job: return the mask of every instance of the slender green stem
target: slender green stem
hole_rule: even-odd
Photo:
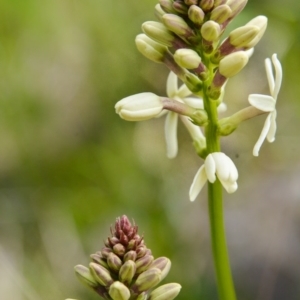
[[[235,300],[236,298],[229,260],[224,224],[223,209],[222,186],[218,179],[213,183],[208,182],[209,211],[211,234],[211,239],[214,262],[218,288],[219,296],[220,300]],[[204,103],[208,116],[208,124],[206,128],[206,133],[207,149],[208,153],[220,152],[220,144],[218,132],[218,125],[217,102],[208,98],[208,91],[210,82],[204,83],[203,97]],[[211,75],[213,72],[210,67]]]
[[[219,296],[221,300],[234,300],[236,299],[233,281],[232,278],[228,253],[227,248],[226,237],[224,225],[223,210],[222,186],[218,179],[214,184],[208,183],[209,206],[209,210],[211,233],[211,238],[214,261],[218,287]]]

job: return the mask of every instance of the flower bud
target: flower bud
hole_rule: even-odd
[[[148,295],[147,292],[144,292],[140,294],[139,295],[136,299],[137,300],[147,300],[148,299]]]
[[[156,286],[161,280],[161,270],[160,270],[156,268],[151,268],[153,269],[148,269],[148,270],[144,272],[139,275],[136,281],[132,287],[132,289],[135,293],[139,294],[139,293],[150,289]]]
[[[198,0],[184,0],[185,4],[189,6],[196,5],[198,4]]]
[[[190,69],[194,69],[198,67],[201,62],[201,58],[194,50],[190,49],[179,49],[175,52],[174,57],[174,58],[177,64],[182,67],[185,68]]]
[[[100,265],[99,265],[95,263],[90,263],[89,266],[90,271],[96,281],[103,286],[108,286],[112,284],[113,282],[113,280],[111,276],[109,271]]]
[[[176,11],[178,13],[183,15],[187,15],[188,10],[188,6],[182,1],[178,0],[173,2],[173,7]]]
[[[210,20],[209,20],[202,25],[201,30],[201,34],[204,39],[211,42],[218,40],[219,37],[221,33],[221,29],[219,24],[214,21]]]
[[[148,300],[172,300],[179,294],[181,287],[181,285],[176,283],[170,283],[161,286],[152,291],[149,296]]]
[[[137,255],[136,251],[131,250],[129,251],[125,254],[123,259],[125,262],[129,260],[135,261],[137,256]]]
[[[166,257],[160,257],[156,259],[155,259],[150,266],[149,269],[153,268],[157,268],[161,270],[161,280],[163,280],[167,275],[168,274],[171,267],[171,261]]]
[[[259,31],[255,38],[244,47],[247,49],[254,47],[258,42],[259,42],[263,35],[267,27],[267,23],[268,21],[267,17],[263,16],[257,16],[247,23],[246,26],[257,26],[259,29]]]
[[[117,272],[121,268],[122,264],[122,260],[115,254],[114,253],[110,253],[107,258],[107,262],[110,269]]]
[[[149,265],[150,266],[154,259],[154,257],[150,255],[146,255],[141,258],[140,258],[135,262],[136,266],[136,273],[139,274],[148,269]]]
[[[162,9],[167,13],[176,13],[175,9],[173,7],[173,1],[171,0],[159,0],[159,3]]]
[[[87,285],[87,286],[92,287],[92,288],[97,286],[98,284],[98,283],[94,278],[90,272],[90,271],[87,267],[80,265],[78,265],[74,267],[75,272],[80,281]]]
[[[204,12],[208,12],[209,11],[213,8],[214,4],[214,0],[200,0],[199,6],[201,7]]]
[[[166,46],[171,47],[172,43],[175,39],[174,35],[166,28],[166,26],[159,22],[149,21],[142,24],[142,29],[145,34],[152,39],[157,42]]]
[[[194,36],[194,32],[192,30],[184,20],[184,19],[176,15],[172,14],[166,14],[162,17],[162,21],[167,28],[179,36],[186,38],[188,38]]]
[[[90,256],[94,262],[95,262],[101,265],[105,268],[108,268],[108,263],[107,265],[106,259],[105,259],[98,254],[91,254]]]
[[[154,41],[148,37],[144,34],[140,34],[135,38],[136,45],[138,49],[144,56],[153,61],[159,63],[163,62],[164,56],[167,51],[166,47]]]
[[[228,0],[226,4],[231,8],[232,12],[232,13],[229,19],[228,18],[229,22],[231,20],[239,14],[243,9],[247,3],[248,0]]]
[[[248,46],[253,40],[256,37],[260,30],[257,26],[245,25],[234,30],[229,34],[229,38],[230,44],[237,48],[241,48],[248,47]]]
[[[195,25],[200,26],[201,26],[204,20],[205,14],[201,8],[196,5],[191,5],[188,11],[188,16],[189,18]]]
[[[227,78],[229,78],[235,75],[241,71],[247,63],[249,58],[247,54],[243,51],[239,51],[230,54],[224,57],[220,62],[219,66],[219,70],[220,74]]]
[[[122,283],[118,281],[116,281],[110,286],[109,290],[109,294],[113,300],[128,300],[130,297],[130,292],[128,288]]]
[[[142,93],[134,95],[125,98],[119,101],[115,106],[116,111],[120,116],[122,118],[129,121],[141,121],[150,119],[157,116],[161,112],[163,108],[162,101],[161,103],[160,97],[152,93]]]
[[[210,20],[212,20],[218,23],[218,24],[222,24],[223,23],[230,17],[232,12],[230,7],[228,5],[224,4],[225,5],[221,5],[213,9],[210,16]]]
[[[130,285],[131,282],[136,273],[136,266],[133,260],[127,260],[122,266],[119,271],[119,277],[120,281],[127,285]]]
[[[217,7],[221,5],[226,4],[227,0],[214,0],[214,7]]]
[[[118,243],[114,245],[113,248],[113,252],[119,256],[123,256],[126,250],[124,246],[125,245],[120,244],[122,243]]]
[[[162,19],[162,17],[166,12],[161,8],[160,4],[156,4],[155,6],[155,10],[154,11],[156,17],[160,20]]]

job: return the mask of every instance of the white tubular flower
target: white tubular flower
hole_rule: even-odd
[[[214,152],[207,156],[204,163],[200,168],[196,174],[190,188],[189,195],[191,201],[194,201],[202,189],[207,180],[211,183],[214,183],[216,180],[216,175],[221,183],[228,193],[232,193],[236,191],[238,187],[237,182],[238,176],[238,172],[232,160],[222,152]]]
[[[277,97],[281,86],[282,78],[282,67],[280,62],[277,58],[277,54],[272,54],[272,60],[275,71],[275,78],[272,70],[272,64],[270,59],[268,57],[265,61],[265,65],[268,82],[271,95],[251,94],[248,99],[250,104],[256,108],[262,111],[269,112],[267,117],[262,131],[257,142],[256,143],[253,150],[253,155],[258,156],[262,144],[267,137],[268,142],[272,142],[275,140],[276,126],[276,114],[277,116],[276,107]]]
[[[194,108],[199,109],[203,109],[204,107],[203,101],[201,98],[193,97],[187,97],[192,95],[192,93],[184,83],[179,89],[178,86],[178,80],[176,74],[170,71],[167,81],[167,97],[182,102]],[[177,132],[178,114],[174,112],[170,111],[167,116],[165,126],[165,132],[167,148],[167,157],[172,158],[176,157],[178,151]],[[194,140],[204,140],[203,134],[199,126],[197,126],[190,122],[189,118],[181,115],[180,117],[189,132]],[[219,112],[226,110],[226,105],[222,103],[218,108]]]
[[[124,98],[116,103],[115,107],[116,111],[120,116],[122,118],[128,121],[141,121],[150,119],[155,117],[162,111],[163,107],[160,97],[152,93],[147,92],[134,95]]]

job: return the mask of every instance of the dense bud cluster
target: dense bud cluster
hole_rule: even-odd
[[[148,58],[156,62],[165,63],[188,87],[193,93],[200,93],[203,86],[202,82],[206,81],[206,85],[210,92],[210,98],[217,101],[221,95],[221,88],[226,83],[227,79],[241,71],[248,61],[248,57],[245,53],[247,50],[253,48],[259,41],[264,33],[267,26],[267,18],[263,16],[259,16],[253,19],[245,25],[234,30],[230,33],[228,37],[221,41],[221,37],[229,23],[242,11],[248,0],[159,0],[159,4],[155,5],[155,13],[160,22],[148,21],[141,26],[144,33],[141,43],[141,34],[136,40],[138,50]],[[187,78],[193,78],[193,74],[198,78],[197,87],[193,87],[193,83],[189,82]],[[226,59],[229,54],[230,58]]]
[[[101,250],[91,255],[92,262],[89,264],[89,268],[78,264],[75,268],[75,271],[80,280],[94,290],[104,299],[119,300],[145,300],[149,299],[154,300],[171,300],[175,298],[179,292],[181,287],[178,283],[172,283],[163,285],[157,289],[151,290],[164,279],[170,270],[171,264],[170,260],[165,257],[161,257],[154,259],[150,249],[146,247],[143,237],[138,235],[138,226],[132,225],[125,215],[115,221],[115,227],[110,229],[112,236],[107,238],[105,245]]]

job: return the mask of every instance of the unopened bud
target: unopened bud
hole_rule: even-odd
[[[140,34],[135,38],[136,45],[138,49],[144,56],[153,61],[159,63],[163,62],[164,57],[166,52],[167,52],[167,47],[164,46],[154,41],[148,37],[144,34]]]
[[[194,32],[192,30],[185,21],[184,19],[176,15],[172,14],[166,14],[162,17],[162,21],[167,28],[179,36],[186,38],[188,38],[194,36]]]
[[[151,300],[173,300],[179,293],[181,289],[181,285],[176,283],[171,283],[160,286],[151,292],[148,299]]]
[[[220,62],[219,66],[219,70],[220,74],[227,78],[229,78],[235,75],[241,71],[247,63],[249,58],[247,54],[243,51],[239,51],[230,54],[224,57]]]
[[[141,121],[150,119],[157,116],[162,110],[163,106],[161,102],[160,97],[152,93],[141,93],[139,94],[133,95],[125,98],[119,101],[115,106],[116,111],[120,116],[122,118],[128,121]]]
[[[173,7],[179,14],[186,15],[188,11],[188,6],[182,1],[177,1],[179,0],[173,2]]]
[[[136,273],[136,266],[133,260],[127,260],[122,266],[119,271],[119,278],[124,284],[129,285],[131,282]]]
[[[103,257],[96,253],[97,254],[91,254],[90,256],[94,262],[95,262],[101,265],[105,268],[108,268],[108,263],[107,265],[106,259],[103,258]]]
[[[259,29],[259,31],[255,38],[245,47],[248,49],[254,47],[260,40],[265,32],[267,25],[268,20],[267,17],[263,16],[257,16],[246,24],[246,26],[257,26]]]
[[[204,39],[211,42],[218,40],[219,37],[221,33],[221,30],[220,26],[217,22],[210,20],[209,20],[202,25],[201,30],[201,34]]]
[[[204,20],[205,14],[202,9],[199,6],[195,5],[191,5],[188,12],[188,16],[189,18],[195,25],[200,26],[202,25]]]
[[[156,268],[151,268],[153,269],[148,269],[148,270],[140,274],[137,279],[132,288],[133,291],[138,294],[139,293],[150,289],[156,286],[161,280],[161,270],[160,270]]]
[[[231,17],[228,19],[231,20],[239,14],[243,9],[247,3],[248,0],[229,0],[225,3],[231,8],[232,12]]]
[[[145,34],[155,41],[159,43],[169,47],[172,46],[172,42],[175,40],[174,34],[169,31],[166,26],[159,22],[149,21],[142,24],[142,29]]]
[[[190,69],[194,69],[198,67],[201,62],[201,58],[197,53],[197,52],[191,49],[179,49],[175,52],[174,57],[174,58],[177,64],[182,67],[185,68]]]
[[[230,44],[237,48],[241,48],[246,47],[250,44],[260,31],[258,27],[256,26],[249,25],[245,25],[234,30],[229,34],[229,38]]]
[[[154,257],[150,255],[145,255],[145,256],[139,259],[135,262],[136,266],[136,273],[139,274],[146,270],[150,266],[154,259]]]
[[[156,259],[152,262],[152,263],[149,268],[156,268],[160,269],[162,273],[161,274],[161,279],[163,280],[167,275],[168,274],[171,267],[171,261],[166,257],[160,257]]]
[[[226,4],[227,0],[214,0],[214,7],[217,7],[221,5]]]
[[[198,4],[198,0],[184,0],[185,4],[189,6],[196,5]]]
[[[166,12],[161,8],[160,4],[156,4],[155,6],[155,10],[154,11],[156,17],[160,20],[162,19],[162,17]]]
[[[114,271],[119,271],[119,269],[120,269],[122,265],[122,261],[116,254],[112,253],[110,253],[107,258],[107,262],[110,269]]]
[[[96,281],[103,286],[108,286],[112,284],[113,282],[113,280],[111,276],[109,271],[100,265],[99,265],[95,263],[90,263],[89,266],[90,271]]]
[[[173,1],[171,0],[159,0],[159,3],[162,9],[167,13],[176,13],[175,9],[173,7]]]
[[[230,17],[232,12],[230,7],[227,5],[226,4],[218,6],[212,10],[210,17],[210,20],[212,20],[218,23],[218,24],[222,24],[223,23]]]
[[[86,285],[93,288],[94,286],[95,288],[98,284],[98,283],[95,279],[90,272],[90,270],[86,267],[82,265],[78,265],[74,267],[75,272],[80,281],[84,283]]]
[[[130,297],[130,292],[128,288],[122,283],[118,281],[116,281],[110,286],[109,290],[109,294],[113,300],[128,300]]]
[[[142,292],[144,293],[140,293],[138,297],[137,296],[136,300],[147,300],[148,298],[148,293],[146,292]]]
[[[125,245],[120,244],[122,243],[118,243],[114,245],[113,248],[113,252],[119,256],[123,256],[126,250],[124,246]]]
[[[214,0],[200,0],[199,6],[201,7],[204,12],[208,12],[209,11],[213,8],[214,4]]]
[[[135,261],[137,256],[137,255],[136,251],[131,250],[129,251],[124,255],[123,260],[126,261],[130,260]]]

